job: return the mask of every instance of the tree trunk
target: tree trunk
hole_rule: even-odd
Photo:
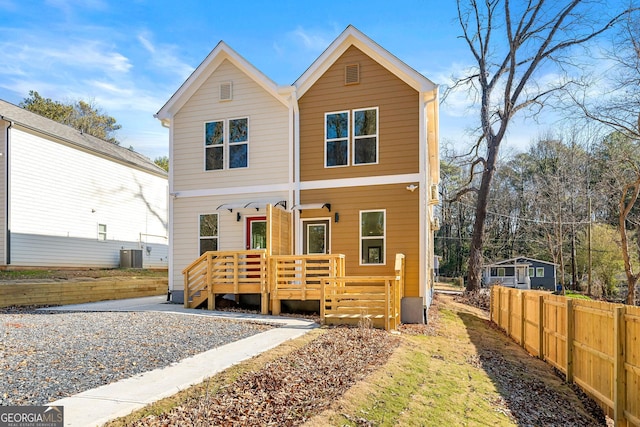
[[[477,194],[477,200],[475,212],[475,217],[470,248],[468,273],[466,291],[471,292],[480,289],[483,260],[483,249],[485,225],[491,185],[495,171],[499,144],[492,139],[487,141],[487,146],[488,154],[482,175],[481,184]]]

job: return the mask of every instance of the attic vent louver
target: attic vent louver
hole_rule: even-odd
[[[227,101],[232,100],[232,83],[230,82],[225,82],[220,84],[220,101]]]
[[[345,66],[345,85],[356,84],[360,83],[359,82],[359,64],[349,64]]]

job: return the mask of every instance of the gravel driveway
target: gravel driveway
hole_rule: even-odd
[[[270,325],[172,313],[142,312],[48,312],[25,310],[16,311],[4,310],[0,312],[0,372],[0,405],[40,405],[147,371],[166,366],[193,355],[271,329]]]

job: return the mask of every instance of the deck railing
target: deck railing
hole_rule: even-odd
[[[262,294],[261,308],[262,314],[268,314],[267,263],[266,250],[247,250],[245,251],[212,251],[206,252],[183,270],[185,283],[184,290],[184,301],[185,307],[192,308],[201,304],[206,300],[210,310],[214,309],[216,294]]]
[[[320,304],[321,311],[320,315],[324,323],[331,324],[357,323],[364,319],[371,319],[374,326],[383,327],[387,330],[395,330],[400,322],[400,307],[401,293],[399,284],[401,280],[399,276],[379,276],[375,277],[359,276],[324,278]]]
[[[322,278],[344,276],[345,272],[345,256],[341,254],[326,254],[324,255],[287,255],[271,256],[269,262],[269,275],[270,297],[272,304],[272,312],[276,315],[280,313],[281,300],[320,300],[321,296]]]
[[[395,276],[345,276],[345,256],[341,254],[311,255],[280,255],[267,257],[265,250],[249,250],[245,251],[218,251],[206,252],[183,270],[184,280],[184,303],[186,308],[193,308],[207,302],[207,309],[215,309],[215,294],[261,294],[261,310],[263,314],[269,313],[269,302],[274,315],[280,314],[281,300],[320,300],[321,319],[329,323],[351,323],[363,318],[373,319],[375,326],[394,330],[400,322],[400,301],[403,297],[404,283],[405,256],[397,253],[395,263]]]

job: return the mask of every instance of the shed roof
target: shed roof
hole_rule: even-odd
[[[57,122],[0,99],[0,118],[36,132],[62,141],[77,148],[106,157],[112,160],[153,173],[157,175],[166,177],[167,173],[148,158],[134,151],[79,131],[69,126]]]

